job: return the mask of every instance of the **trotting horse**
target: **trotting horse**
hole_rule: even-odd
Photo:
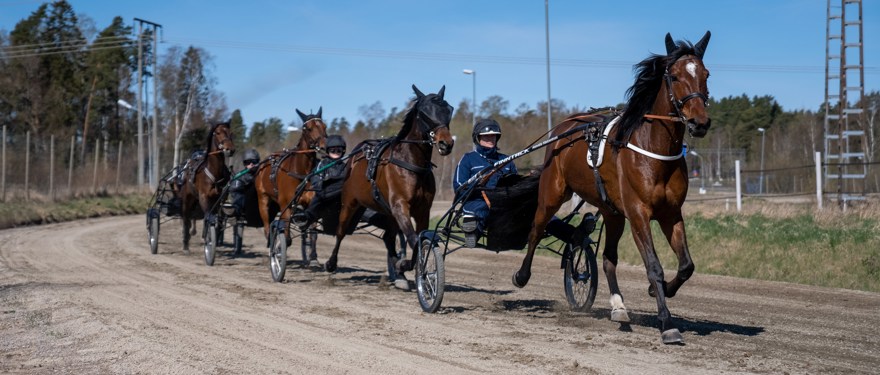
[[[706,109],[708,98],[707,81],[709,74],[702,61],[710,36],[708,31],[699,42],[693,45],[685,41],[673,42],[670,34],[666,35],[666,55],[652,55],[635,66],[636,81],[628,90],[628,104],[620,117],[610,122],[599,144],[597,160],[604,159],[592,172],[587,164],[589,145],[581,139],[561,139],[548,148],[540,181],[538,207],[529,237],[528,252],[519,270],[513,276],[513,284],[520,288],[527,284],[535,248],[553,214],[575,193],[597,207],[604,217],[608,229],[603,256],[603,264],[611,294],[611,320],[626,323],[629,319],[617,281],[618,243],[624,231],[625,220],[629,220],[633,237],[646,267],[650,294],[656,298],[661,339],[666,344],[683,342],[682,335],[672,320],[666,303],[692,274],[695,268],[689,253],[681,209],[688,191],[687,165],[682,157],[683,139],[687,132],[694,137],[704,137],[711,125]],[[678,259],[678,272],[670,282],[665,281],[663,270],[655,251],[650,224],[651,219],[657,221]],[[553,131],[557,135],[582,123],[602,120],[590,114],[577,114],[569,117]]]
[[[255,175],[255,187],[257,192],[260,215],[263,223],[265,236],[269,236],[270,224],[278,212],[289,204],[295,197],[297,187],[312,170],[318,161],[318,153],[324,149],[327,135],[326,126],[322,119],[322,107],[316,114],[306,115],[297,109],[296,112],[303,121],[301,136],[295,148],[278,153],[273,154],[266,163],[261,163]],[[290,210],[283,210],[282,219],[287,222],[291,214]],[[289,230],[285,225],[285,238],[289,245],[291,239]],[[296,203],[305,204],[305,202],[295,202]]]
[[[201,161],[190,160],[187,167],[183,172],[183,181],[180,189],[181,199],[181,216],[183,223],[183,245],[185,253],[189,253],[189,243],[191,235],[195,233],[194,220],[205,217],[220,197],[225,184],[229,182],[230,172],[224,160],[235,152],[235,148],[229,123],[218,123],[212,127],[206,138],[206,154]]]
[[[398,231],[402,231],[412,252],[412,260],[398,262],[395,286],[402,288],[401,283],[408,283],[403,273],[411,269],[417,255],[417,234],[428,227],[430,210],[436,190],[431,160],[433,146],[437,145],[439,155],[448,155],[455,144],[449,129],[453,108],[444,99],[445,85],[435,94],[425,95],[413,84],[416,99],[412,100],[403,122],[403,126],[395,137],[382,141],[366,141],[356,146],[352,153],[357,155],[350,159],[341,197],[342,203],[336,235],[336,243],[332,253],[324,265],[327,272],[336,272],[338,251],[347,229],[366,207],[393,218],[393,224],[386,231],[385,239],[389,260],[395,258],[394,247],[387,242],[394,239]],[[415,219],[415,229],[411,222]]]

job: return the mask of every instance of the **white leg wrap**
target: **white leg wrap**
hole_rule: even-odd
[[[610,304],[613,310],[622,309],[626,309],[623,303],[623,300],[621,295],[617,294],[613,294],[610,299]]]

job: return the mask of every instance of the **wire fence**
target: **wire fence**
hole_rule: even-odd
[[[7,202],[16,200],[35,201],[54,201],[77,197],[124,193],[145,189],[137,186],[137,162],[130,142],[121,141],[111,142],[105,139],[99,139],[92,143],[84,145],[74,136],[64,138],[53,135],[33,136],[28,132],[23,135],[10,135],[3,126],[0,156],[0,201]]]

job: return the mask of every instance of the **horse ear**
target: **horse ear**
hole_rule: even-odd
[[[316,116],[319,118],[322,118],[322,107],[323,106],[319,107],[319,111],[318,111]]]
[[[414,91],[415,95],[416,93],[417,98],[421,98],[425,96],[415,85],[414,83],[412,86],[412,87]]]
[[[445,85],[443,85],[440,90],[439,89],[438,95],[442,101],[445,93]]]
[[[300,111],[301,110],[296,109],[296,113],[299,115],[303,122],[305,122],[307,119],[307,115],[306,115]]]
[[[706,49],[708,43],[711,36],[711,32],[707,30],[706,34],[702,37],[700,41],[694,46],[695,50],[696,53],[698,58],[702,59]]]
[[[665,46],[666,44],[667,55],[670,55],[676,48],[676,46],[672,38],[670,33],[667,33],[665,37]]]

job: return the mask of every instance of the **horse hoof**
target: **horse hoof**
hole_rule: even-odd
[[[613,309],[611,312],[611,321],[622,323],[629,323],[630,321],[628,314],[625,309]]]
[[[672,328],[661,333],[661,337],[664,344],[684,344],[683,338],[680,332],[677,328]]]
[[[515,272],[513,276],[512,277],[512,284],[518,288],[523,288],[528,284],[530,277],[530,276],[525,277],[521,277],[519,272]]]
[[[410,291],[410,286],[408,280],[402,275],[398,275],[396,280],[394,282],[394,287],[401,290],[406,291]]]
[[[407,259],[401,259],[396,263],[396,267],[399,272],[404,272],[411,271],[413,268],[411,260]]]
[[[333,273],[336,271],[337,267],[335,263],[333,264],[332,265],[330,261],[326,262],[324,266],[324,270],[329,273]]]
[[[308,266],[309,268],[314,269],[319,269],[321,268],[321,264],[316,260],[312,259],[314,260],[309,261]]]

